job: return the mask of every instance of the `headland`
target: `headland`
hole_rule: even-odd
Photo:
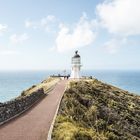
[[[59,110],[56,118],[54,127],[52,135],[53,140],[92,140],[140,140],[140,96],[130,93],[126,91],[113,86],[102,82],[95,79],[90,79],[92,80],[87,80],[71,81],[68,86],[65,92],[59,108]]]
[[[44,140],[48,138],[48,132],[49,134],[49,139],[56,140],[94,140],[98,139],[105,140],[140,140],[140,96],[130,93],[126,91],[105,83],[91,77],[84,77],[83,79],[75,80],[72,79],[68,81],[66,77],[66,79],[58,77],[51,77],[37,85],[34,85],[30,88],[22,92],[20,96],[8,102],[4,103],[0,105],[1,124],[6,123],[0,127],[0,136],[2,140],[13,138],[15,140],[21,139],[22,140],[29,138],[30,140],[34,140],[37,138]]]

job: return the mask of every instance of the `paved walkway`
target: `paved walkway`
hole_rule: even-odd
[[[14,120],[0,127],[0,140],[46,140],[49,129],[57,108],[57,106],[63,94],[65,88],[66,82],[65,80],[61,80],[56,86],[49,94],[48,96],[47,96],[40,102],[34,107],[25,113]]]

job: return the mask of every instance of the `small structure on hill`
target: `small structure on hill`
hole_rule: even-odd
[[[72,58],[71,63],[72,67],[71,70],[71,74],[70,78],[75,79],[79,79],[81,77],[80,74],[81,62],[81,58],[79,54],[78,55],[78,51],[75,51],[75,54]]]

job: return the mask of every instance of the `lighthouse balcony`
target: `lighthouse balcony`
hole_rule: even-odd
[[[75,58],[77,59],[72,59],[72,62],[76,62],[74,61],[79,62],[80,62],[80,59],[78,58],[79,59]]]
[[[79,64],[72,64],[72,67],[81,67],[83,65]]]
[[[73,62],[75,63],[70,63],[73,64],[82,64],[78,62]]]
[[[81,61],[79,60],[72,60],[72,63],[81,63]]]

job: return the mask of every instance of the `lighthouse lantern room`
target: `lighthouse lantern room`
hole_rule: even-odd
[[[75,79],[79,79],[80,77],[80,73],[81,63],[81,59],[79,53],[78,55],[78,51],[75,51],[75,54],[72,58],[71,63],[72,65],[71,74],[70,78]]]

